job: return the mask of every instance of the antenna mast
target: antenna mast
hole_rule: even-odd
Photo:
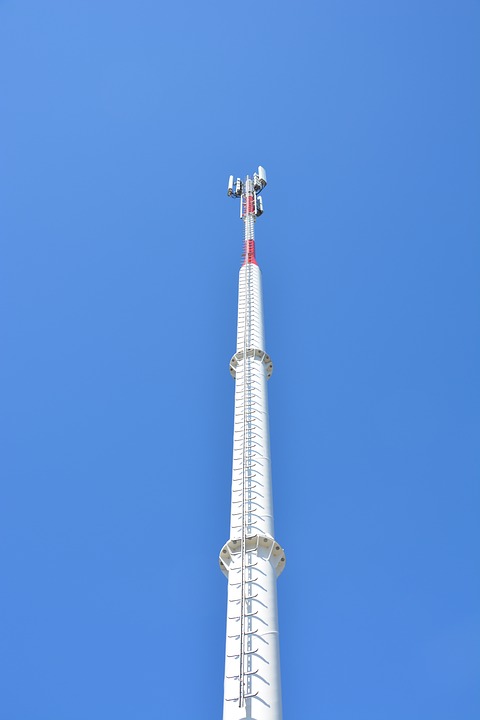
[[[260,166],[257,173],[243,181],[230,176],[228,186],[228,196],[240,199],[240,216],[244,223],[244,243],[243,262],[239,277],[237,340],[236,351],[230,363],[230,371],[235,380],[235,402],[230,536],[220,553],[220,568],[228,579],[227,625],[223,720],[282,720],[276,585],[276,579],[285,566],[285,554],[274,536],[267,387],[273,368],[272,362],[265,350],[261,273],[255,257],[254,225],[256,220],[263,212],[263,202],[260,194],[267,183],[265,169]]]

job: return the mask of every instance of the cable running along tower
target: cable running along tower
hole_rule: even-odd
[[[260,193],[267,184],[265,170],[259,166],[258,172],[244,180],[229,178],[228,196],[240,199],[240,216],[244,223],[244,254],[239,279],[237,340],[236,351],[230,363],[230,371],[235,380],[235,401],[230,536],[220,553],[220,568],[228,579],[228,590],[223,720],[282,720],[276,585],[277,578],[285,566],[285,553],[274,537],[267,389],[267,382],[273,370],[272,361],[265,351],[261,273],[255,257],[254,227],[256,219],[264,212]]]

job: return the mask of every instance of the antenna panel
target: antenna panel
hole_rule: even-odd
[[[256,198],[256,216],[258,217],[262,215],[264,211],[263,206],[263,201],[262,197],[258,196]]]
[[[259,165],[258,170],[258,174],[260,183],[262,188],[264,188],[267,184],[267,178],[265,168]]]

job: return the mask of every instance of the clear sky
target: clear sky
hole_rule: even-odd
[[[0,14],[1,448],[0,549],[1,597],[0,720],[213,720],[221,717],[227,584],[216,561],[228,533],[234,387],[227,366],[235,347],[236,299],[242,232],[237,205],[226,198],[226,178],[266,166],[265,214],[257,224],[257,257],[263,270],[267,345],[276,367],[269,385],[277,540],[287,549],[287,569],[278,582],[285,720],[476,720],[480,715],[479,469],[480,465],[479,197],[480,189],[480,3],[475,0],[317,0],[246,3],[79,0],[0,0]]]

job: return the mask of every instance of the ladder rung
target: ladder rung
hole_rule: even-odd
[[[258,597],[258,593],[254,594],[256,595],[251,595],[246,597],[245,599],[248,600],[254,599]],[[227,601],[232,602],[241,602],[242,598],[237,598],[239,599],[230,599]]]
[[[248,655],[257,653],[258,652],[258,648],[254,650],[244,650],[243,653],[244,655]],[[227,657],[232,658],[240,657],[240,653],[236,653],[232,654],[227,654]]]
[[[259,579],[257,576],[256,578],[246,579],[244,580],[245,584],[254,583],[258,581]],[[237,583],[231,583],[232,586],[236,586],[240,587],[242,584],[241,582]],[[249,599],[248,597],[245,599]]]

